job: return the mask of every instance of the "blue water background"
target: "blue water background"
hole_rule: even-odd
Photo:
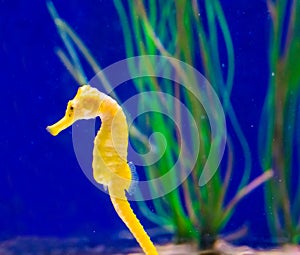
[[[73,97],[77,89],[76,83],[57,57],[54,52],[55,47],[63,45],[52,20],[47,10],[45,1],[3,0],[0,3],[0,54],[1,92],[0,110],[1,116],[0,149],[0,240],[26,235],[67,237],[72,236],[86,236],[93,238],[103,234],[109,234],[108,239],[116,232],[125,228],[117,216],[107,195],[97,189],[86,179],[77,162],[72,145],[71,128],[54,138],[44,128],[60,118],[64,112],[67,101]],[[224,0],[222,4],[231,32],[235,54],[235,74],[233,91],[231,100],[252,152],[252,166],[251,179],[262,173],[258,160],[257,149],[258,124],[269,75],[267,60],[269,26],[270,18],[264,1],[246,1]],[[105,67],[125,57],[122,33],[120,23],[112,1],[53,1],[59,13],[70,24],[81,37],[101,65]],[[263,201],[263,189],[260,187],[240,203],[226,230],[231,232],[246,222],[250,228],[249,240],[268,240],[269,236],[266,221],[266,213]],[[243,154],[236,153],[235,160],[237,166],[243,167]],[[151,226],[138,212],[139,216],[147,226]],[[236,171],[237,180],[240,173]]]

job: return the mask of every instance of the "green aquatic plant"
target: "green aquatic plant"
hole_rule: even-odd
[[[300,113],[299,109],[300,103],[300,29],[300,2],[283,0],[273,1],[267,1],[271,19],[271,29],[269,47],[269,65],[270,71],[268,91],[266,96],[261,119],[261,126],[259,139],[261,163],[264,169],[272,168],[274,170],[275,178],[267,184],[266,195],[266,211],[268,212],[269,226],[274,237],[277,237],[280,243],[292,242],[293,243],[299,243],[300,239],[300,190],[299,186],[300,180],[299,170],[300,162],[299,146],[300,146],[299,120]]]
[[[249,178],[251,166],[251,156],[247,142],[240,127],[230,100],[234,74],[234,52],[229,30],[221,5],[217,0],[212,1],[207,0],[200,6],[197,1],[180,0],[176,1],[124,1],[114,0],[114,4],[119,15],[123,33],[127,57],[142,55],[157,55],[176,58],[186,63],[201,68],[221,100],[228,122],[232,127],[234,133],[228,134],[225,166],[220,168],[206,185],[199,187],[199,179],[210,151],[211,141],[211,128],[204,108],[190,92],[182,88],[177,84],[168,80],[151,76],[132,80],[138,94],[147,91],[164,92],[181,99],[192,114],[197,126],[197,130],[200,141],[200,148],[195,165],[191,166],[188,161],[179,157],[181,147],[188,147],[185,141],[180,140],[180,135],[176,127],[161,114],[147,113],[134,123],[129,131],[134,144],[140,144],[139,148],[150,149],[145,134],[138,130],[142,129],[148,133],[160,133],[164,135],[167,147],[159,161],[154,164],[149,164],[145,158],[145,174],[148,179],[153,179],[164,175],[180,159],[179,164],[183,172],[187,168],[193,168],[190,175],[181,186],[165,195],[149,201],[142,201],[138,202],[139,207],[144,216],[166,231],[173,234],[177,242],[196,241],[203,247],[210,247],[214,242],[231,217],[239,201],[254,189],[272,176],[272,171],[267,171],[249,183]],[[57,49],[57,54],[75,79],[80,84],[86,84],[87,80],[83,66],[78,55],[83,56],[95,73],[99,73],[101,68],[80,38],[66,22],[59,17],[52,3],[48,1],[48,7],[66,48],[67,53],[61,49]],[[228,197],[229,184],[233,171],[237,170],[234,166],[235,147],[231,143],[231,135],[238,138],[245,161],[244,167],[238,171],[244,173],[233,197]],[[150,100],[146,98],[137,106],[141,113],[149,104],[154,105],[158,108],[164,108],[175,114],[176,123],[183,125],[181,121],[184,117],[178,109],[178,105],[172,101],[162,100],[158,97]],[[226,49],[227,59],[225,63],[221,60],[219,43],[222,39]],[[100,80],[109,91],[110,85],[105,76],[100,74]],[[165,146],[156,138],[153,142],[158,150]],[[171,172],[170,183],[175,183],[180,177]],[[160,187],[150,186],[150,194],[156,194]],[[145,63],[146,69],[154,69],[154,63]],[[184,71],[175,66],[179,76],[184,76]],[[195,77],[189,74],[188,81],[195,81]],[[113,97],[118,100],[118,96],[112,93]],[[227,67],[225,76],[223,66]],[[214,105],[210,102],[210,106],[214,110]],[[171,72],[167,67],[165,72]],[[193,134],[194,130],[188,130]]]

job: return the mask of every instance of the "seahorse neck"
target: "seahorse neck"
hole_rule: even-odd
[[[126,117],[122,109],[117,103],[116,101],[111,98],[107,96],[101,103],[98,114],[101,120],[101,126],[95,138],[95,144],[105,144],[104,146],[108,147],[112,146],[122,159],[123,158],[126,162],[127,158],[128,136],[128,128],[127,124]],[[112,144],[108,143],[112,141]],[[107,141],[107,143],[104,142]]]

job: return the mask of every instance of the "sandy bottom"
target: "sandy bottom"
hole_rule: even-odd
[[[140,247],[131,248],[133,247],[116,247],[116,242],[113,242],[109,245],[99,245],[99,242],[91,242],[90,240],[82,238],[71,238],[67,239],[34,237],[18,237],[17,238],[0,242],[0,255],[18,255],[22,254],[31,255],[142,255]],[[216,242],[213,250],[201,251],[198,250],[196,245],[188,244],[177,245],[171,244],[156,246],[158,251],[159,255],[300,255],[300,246],[285,246],[277,249],[269,250],[255,250],[246,246],[234,246],[224,241],[220,240]],[[121,241],[122,244],[128,243],[128,239],[127,241]]]
[[[220,240],[217,241],[213,250],[201,251],[197,250],[196,245],[192,245],[188,244],[178,245],[170,244],[162,246],[157,246],[157,248],[159,255],[300,255],[300,246],[295,246],[287,245],[283,247],[275,249],[269,250],[255,250],[249,247],[245,246],[234,246],[226,242]],[[127,255],[141,255],[144,253],[134,253],[134,252]]]

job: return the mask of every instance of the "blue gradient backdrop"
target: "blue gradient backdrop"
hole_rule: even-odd
[[[53,236],[65,237],[74,236],[86,236],[91,237],[107,233],[112,234],[116,231],[125,228],[111,206],[108,196],[95,188],[86,178],[80,169],[73,151],[70,128],[54,139],[44,128],[60,118],[64,112],[67,101],[74,96],[77,85],[54,53],[55,46],[63,46],[46,7],[45,1],[4,0],[0,2],[0,64],[1,82],[0,111],[1,115],[0,136],[0,241],[22,235]],[[233,92],[231,99],[242,127],[251,147],[253,162],[252,178],[258,176],[261,172],[257,157],[257,139],[258,123],[269,72],[267,64],[268,29],[269,17],[265,3],[259,0],[249,1],[226,0],[222,2],[234,43],[236,69]],[[121,27],[112,1],[97,0],[83,1],[53,1],[61,17],[67,20],[91,50],[103,68],[125,57]],[[236,213],[227,228],[228,232],[245,223],[249,223],[252,238],[268,238],[263,197],[263,188],[258,188],[239,205]],[[235,158],[237,165],[243,166],[242,155],[237,154]]]

